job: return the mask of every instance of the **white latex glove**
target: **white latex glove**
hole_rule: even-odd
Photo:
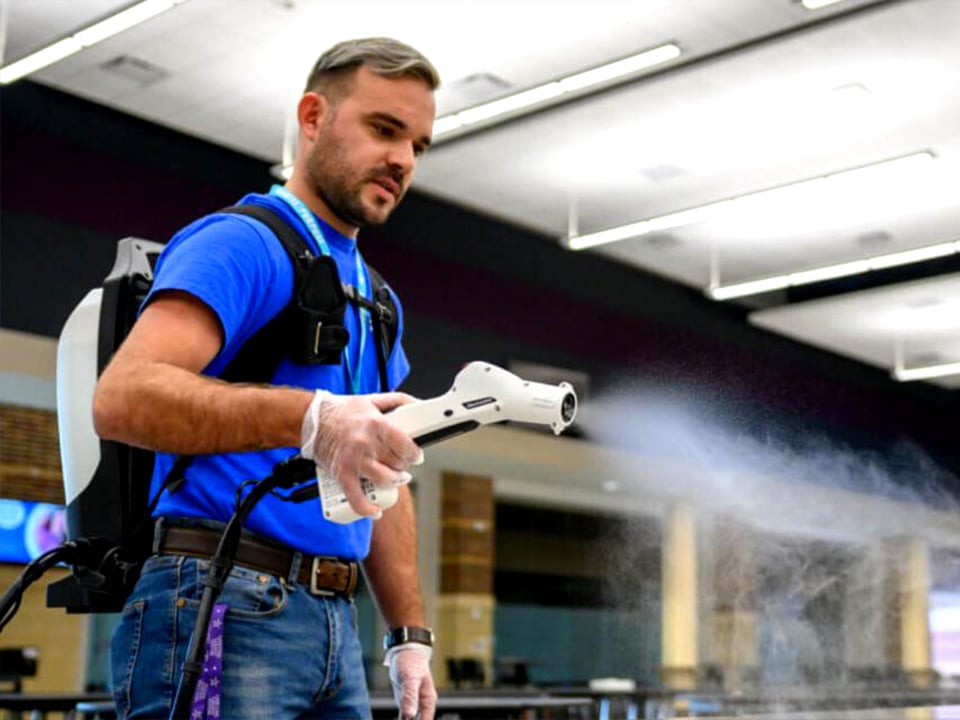
[[[340,396],[321,390],[316,392],[303,418],[301,429],[301,455],[314,461],[320,472],[337,480],[342,486],[348,502],[356,513],[366,516],[380,516],[382,509],[364,497],[359,478],[364,477],[381,486],[403,485],[412,478],[405,468],[423,462],[423,452],[406,433],[390,423],[384,413],[416,399],[404,393],[387,393],[351,396]]]
[[[433,720],[437,703],[437,695],[429,665],[432,655],[432,647],[412,642],[396,646],[387,651],[383,664],[388,667],[394,698],[400,712],[400,720]]]

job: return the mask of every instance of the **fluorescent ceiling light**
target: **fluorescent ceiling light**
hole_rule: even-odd
[[[893,369],[892,377],[898,381],[905,382],[942,377],[960,374],[960,362],[953,362],[936,365],[911,368],[906,368],[898,367]]]
[[[809,10],[815,10],[834,4],[841,2],[843,0],[800,0],[803,7]]]
[[[32,73],[42,68],[55,63],[83,49],[82,45],[72,37],[68,37],[29,55],[20,60],[0,69],[0,84],[6,84]]]
[[[603,65],[599,67],[572,75],[558,81],[564,92],[584,89],[626,76],[655,65],[670,61],[680,56],[682,50],[675,44],[669,43],[624,59]]]
[[[681,50],[677,45],[670,43],[614,62],[553,81],[447,115],[436,118],[433,125],[433,139],[436,140],[455,130],[465,129],[472,125],[480,124],[536,106],[566,95],[572,95],[632,74],[649,67],[666,62],[680,56]],[[279,165],[272,168],[273,175],[288,179],[292,173],[292,166]]]
[[[949,242],[878,256],[871,260],[871,269],[882,269],[946,256],[960,252],[960,242]]]
[[[179,0],[145,0],[85,29],[74,34],[73,37],[86,47],[90,46],[137,25],[173,7]]]
[[[456,113],[457,124],[452,127],[459,127],[484,121],[519,110],[562,95],[564,91],[559,82],[555,82],[539,86],[486,103]]]
[[[705,292],[711,299],[721,301],[781,289],[883,269],[899,266],[960,253],[960,241],[952,241],[944,243],[817,268],[721,286],[710,287]]]
[[[569,94],[578,93],[635,73],[647,68],[675,59],[681,55],[681,49],[675,44],[669,43],[621,60],[556,80],[439,118],[434,123],[434,140],[452,131],[507,115]]]
[[[713,219],[729,209],[732,200],[727,200],[641,221],[585,235],[579,235],[569,238],[566,246],[572,250],[579,250],[660,231]]]
[[[866,260],[853,261],[789,274],[790,285],[804,285],[863,273],[870,270],[870,263]]]
[[[789,276],[782,275],[730,285],[708,288],[707,295],[712,299],[720,301],[745,296],[762,293],[785,288],[790,285]]]
[[[605,65],[562,78],[448,115],[437,117],[433,125],[433,137],[434,141],[455,130],[465,129],[470,126],[488,122],[567,95],[573,95],[679,57],[682,51],[677,45],[670,43]],[[288,178],[293,169],[285,166],[273,168],[274,175]]]
[[[87,47],[91,46],[147,20],[185,1],[183,0],[142,0],[141,2],[52,44],[0,69],[0,84],[7,84],[57,62]]]
[[[685,225],[728,218],[741,211],[753,216],[760,211],[763,204],[781,202],[787,199],[794,200],[803,193],[815,190],[828,195],[838,189],[848,188],[853,184],[875,180],[877,176],[894,177],[908,169],[928,163],[934,159],[933,153],[925,151],[907,156],[835,173],[729,199],[588,234],[571,236],[567,240],[567,247],[572,250],[579,250]]]

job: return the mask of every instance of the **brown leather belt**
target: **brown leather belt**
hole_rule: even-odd
[[[256,570],[285,579],[289,578],[295,558],[299,555],[301,560],[296,580],[309,589],[312,594],[319,595],[351,597],[356,587],[359,571],[358,564],[333,557],[307,556],[287,548],[244,535],[241,539],[235,559],[235,564]],[[191,556],[209,560],[217,550],[221,535],[221,531],[200,527],[188,527],[166,526],[158,546],[158,553]]]

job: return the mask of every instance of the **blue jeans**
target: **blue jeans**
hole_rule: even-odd
[[[224,624],[221,717],[225,720],[319,718],[370,720],[371,714],[356,623],[356,610],[352,600],[312,595],[308,589],[250,569],[235,566],[218,601],[230,604]],[[148,558],[140,579],[126,605],[111,644],[111,671],[118,718],[167,718],[174,699],[197,614],[202,584],[209,562],[170,554]]]

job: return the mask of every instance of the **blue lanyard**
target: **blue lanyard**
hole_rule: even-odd
[[[319,248],[322,255],[332,255],[316,217],[303,201],[283,186],[275,185],[270,188],[270,194],[279,197],[295,212],[305,225]],[[354,394],[361,394],[361,372],[366,343],[367,330],[372,328],[372,320],[369,311],[358,304],[360,337],[360,346],[355,367],[350,367],[350,358],[349,347],[344,349],[345,367],[349,383]],[[368,290],[367,278],[359,251],[355,253],[357,284],[357,292],[362,298],[366,298]]]

